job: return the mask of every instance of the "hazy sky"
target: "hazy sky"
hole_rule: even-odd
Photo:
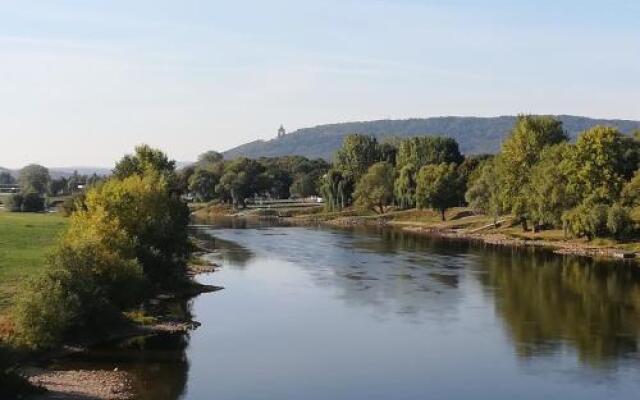
[[[281,122],[288,130],[325,123],[359,120],[457,115],[489,116],[530,112],[640,119],[640,1],[539,0],[535,1],[393,0],[244,1],[132,0],[122,1],[0,0],[0,166],[19,167],[32,161],[51,166],[91,165],[108,166],[136,144],[147,143],[165,150],[176,160],[192,160],[206,149],[223,150],[250,140],[274,137]]]

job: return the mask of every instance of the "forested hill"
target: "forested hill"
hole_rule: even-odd
[[[266,141],[254,141],[229,150],[224,153],[226,158],[233,158],[241,156],[252,158],[267,156],[301,155],[310,158],[323,158],[330,161],[335,151],[340,147],[345,136],[353,133],[373,135],[379,138],[392,137],[405,137],[429,135],[440,135],[456,138],[464,154],[494,153],[498,151],[501,141],[508,133],[515,121],[515,115],[488,118],[470,117],[439,117],[423,119],[393,120],[385,120],[331,124],[301,129],[291,133],[283,138]],[[619,128],[624,134],[640,128],[640,121],[595,119],[575,116],[562,115],[557,117],[564,123],[564,127],[573,139],[578,133],[595,125],[611,125]]]

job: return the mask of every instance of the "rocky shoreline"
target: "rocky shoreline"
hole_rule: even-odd
[[[502,233],[491,232],[486,229],[473,230],[441,228],[437,226],[423,226],[399,224],[383,216],[377,218],[356,216],[344,216],[331,219],[325,219],[314,216],[308,217],[286,218],[287,223],[298,226],[321,225],[333,227],[348,228],[365,226],[374,227],[385,227],[399,229],[403,231],[421,235],[444,239],[468,241],[486,245],[517,248],[535,248],[548,250],[560,255],[568,255],[601,259],[636,260],[640,259],[640,254],[613,247],[601,247],[570,241],[553,241],[541,239],[526,239],[510,237]]]

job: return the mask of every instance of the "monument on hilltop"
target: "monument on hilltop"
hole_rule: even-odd
[[[282,124],[278,130],[277,137],[280,138],[284,138],[282,137],[286,136],[286,131]]]

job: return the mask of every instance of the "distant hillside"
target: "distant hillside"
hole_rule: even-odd
[[[225,157],[230,159],[242,156],[253,158],[264,156],[271,157],[289,155],[299,155],[311,158],[321,158],[332,160],[334,152],[340,147],[345,136],[356,133],[374,135],[380,139],[387,137],[403,137],[437,135],[448,136],[456,139],[460,145],[462,153],[468,154],[493,153],[498,151],[502,140],[513,126],[516,116],[502,116],[490,118],[468,117],[439,117],[423,119],[393,120],[385,120],[331,124],[301,129],[291,133],[283,138],[266,141],[254,141],[229,150],[224,153]],[[610,125],[619,128],[622,132],[627,133],[640,128],[640,121],[595,119],[575,116],[562,115],[557,117],[564,123],[564,127],[573,139],[578,133],[595,125]]]

